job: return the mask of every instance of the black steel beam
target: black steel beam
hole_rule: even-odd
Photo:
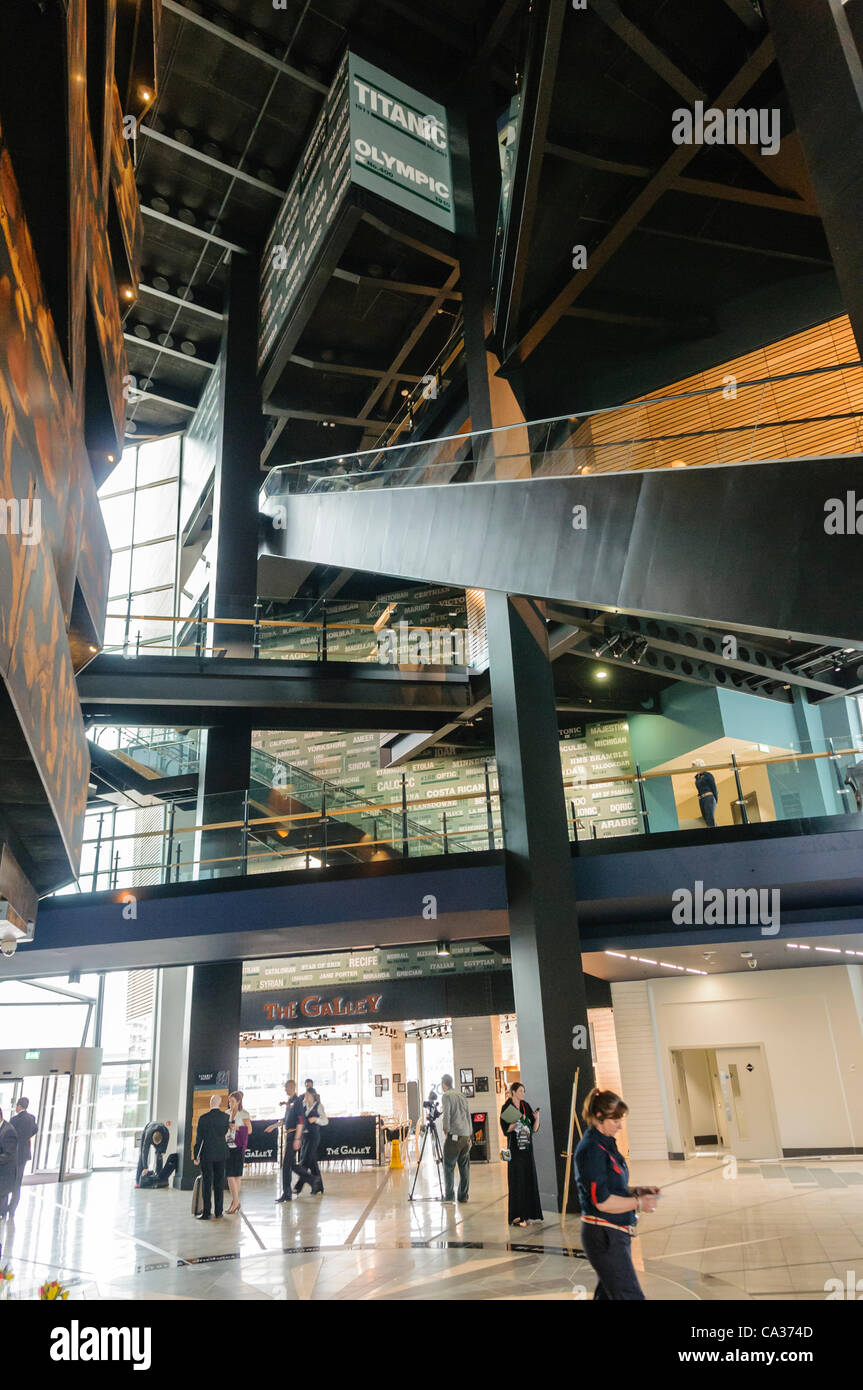
[[[265,50],[260,49],[218,26],[175,0],[162,0],[162,6],[188,22],[196,25],[218,39],[243,52],[249,57],[269,66],[279,73],[308,88],[325,96],[328,89],[326,84],[277,58]]]
[[[678,619],[791,640],[853,646],[863,642],[863,614],[849,573],[857,573],[859,537],[824,532],[827,500],[842,499],[858,485],[855,455],[682,469],[663,469],[625,473],[273,497],[287,525],[265,535],[265,550],[294,561],[339,566],[418,581],[531,595],[634,616]],[[585,508],[586,529],[573,529],[577,508]],[[692,517],[710,518],[707,528],[693,527]]]
[[[843,5],[835,0],[766,0],[766,12],[776,49],[776,54],[816,195],[844,301],[858,347],[863,355],[863,282],[860,271],[863,249],[860,214],[863,203],[863,63]]]
[[[550,0],[549,5],[534,8],[531,12],[515,161],[503,239],[495,298],[494,333],[504,352],[517,331],[526,275],[531,254],[531,242],[565,15],[568,7],[565,0]]]

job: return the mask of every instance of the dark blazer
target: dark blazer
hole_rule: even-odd
[[[18,1164],[18,1137],[16,1131],[10,1123],[4,1120],[0,1124],[0,1194],[4,1195],[10,1193],[15,1189]]]
[[[194,1155],[196,1159],[217,1162],[227,1162],[228,1148],[225,1136],[229,1127],[229,1118],[226,1112],[212,1108],[198,1119]]]
[[[19,1149],[19,1164],[25,1164],[31,1157],[30,1141],[36,1135],[38,1128],[37,1122],[28,1111],[18,1111],[9,1121],[17,1133]]]

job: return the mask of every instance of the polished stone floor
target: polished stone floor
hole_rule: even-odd
[[[326,1194],[275,1206],[276,1177],[268,1172],[244,1181],[242,1214],[203,1224],[193,1219],[187,1192],[135,1190],[127,1173],[100,1173],[64,1185],[26,1185],[15,1220],[0,1224],[3,1262],[15,1271],[14,1296],[31,1298],[44,1278],[61,1277],[75,1299],[341,1299],[568,1300],[592,1297],[596,1277],[578,1252],[579,1218],[549,1214],[545,1222],[520,1231],[506,1225],[506,1168],[497,1164],[473,1166],[469,1205],[441,1205],[433,1172],[423,1169],[414,1202],[407,1201],[412,1173],[371,1168],[326,1173]],[[633,1182],[669,1184],[656,1213],[642,1218],[640,1244],[641,1280],[648,1300],[824,1300],[827,1279],[863,1278],[863,1159],[741,1165],[730,1181],[720,1159],[709,1154],[683,1163],[633,1163]]]

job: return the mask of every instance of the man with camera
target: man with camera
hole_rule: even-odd
[[[450,1203],[455,1200],[454,1187],[454,1175],[456,1164],[459,1171],[459,1183],[457,1199],[460,1204],[469,1200],[470,1166],[470,1154],[472,1143],[472,1125],[470,1113],[465,1098],[454,1090],[452,1077],[445,1074],[442,1078],[443,1102],[443,1127],[445,1135],[443,1162],[445,1177],[445,1193],[443,1201]]]

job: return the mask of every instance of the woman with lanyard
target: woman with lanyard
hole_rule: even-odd
[[[298,1166],[299,1180],[294,1188],[294,1193],[299,1194],[306,1183],[310,1185],[312,1195],[321,1195],[324,1190],[317,1159],[321,1143],[321,1127],[329,1123],[319,1096],[309,1081],[303,1100],[304,1117],[302,1147]]]
[[[507,1137],[508,1148],[501,1155],[508,1160],[508,1220],[510,1225],[522,1227],[543,1220],[533,1149],[533,1135],[539,1128],[539,1107],[534,1110],[524,1099],[524,1087],[520,1081],[512,1083],[500,1115],[500,1123],[503,1134]]]
[[[660,1190],[656,1187],[629,1187],[628,1168],[616,1145],[616,1137],[622,1128],[628,1105],[613,1092],[594,1087],[587,1096],[582,1112],[586,1130],[575,1151],[576,1179],[582,1214],[581,1239],[583,1251],[598,1277],[594,1300],[632,1301],[645,1299],[632,1262],[631,1240],[635,1233],[638,1212],[655,1212]]]
[[[226,1177],[232,1200],[226,1214],[233,1214],[240,1211],[240,1191],[243,1173],[245,1155],[252,1128],[252,1121],[247,1111],[243,1107],[243,1092],[235,1091],[229,1095],[228,1105],[229,1129],[226,1138],[228,1146],[228,1157],[226,1167]]]

